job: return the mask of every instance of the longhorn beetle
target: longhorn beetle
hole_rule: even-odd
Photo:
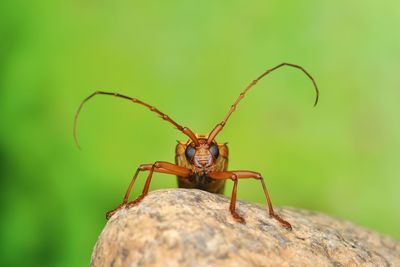
[[[117,207],[106,214],[106,218],[108,219],[119,210],[125,207],[130,207],[140,203],[148,193],[152,177],[154,172],[176,175],[178,178],[178,186],[181,188],[194,188],[204,190],[212,193],[223,194],[225,182],[228,178],[233,181],[233,189],[229,209],[234,219],[241,224],[246,222],[235,210],[236,205],[237,189],[239,179],[253,178],[260,181],[268,206],[270,216],[278,221],[284,227],[291,230],[291,224],[279,216],[274,210],[262,175],[257,172],[245,170],[228,170],[228,148],[226,143],[218,143],[215,139],[225,126],[227,122],[239,103],[244,97],[247,92],[261,79],[273,71],[284,66],[295,68],[300,70],[312,81],[316,94],[314,106],[318,103],[319,95],[319,91],[316,83],[312,76],[302,67],[298,65],[287,63],[282,63],[267,70],[250,83],[240,94],[230,108],[222,121],[215,126],[211,132],[205,135],[196,134],[188,128],[182,126],[172,119],[167,115],[156,108],[138,99],[126,96],[118,93],[98,91],[94,92],[82,101],[76,112],[74,122],[74,138],[77,146],[80,148],[77,137],[77,122],[79,114],[84,104],[90,99],[96,95],[106,95],[113,96],[124,99],[143,106],[157,114],[164,120],[170,123],[190,139],[184,143],[179,141],[176,147],[175,164],[163,161],[159,161],[149,164],[141,164],[136,171],[128,187],[121,204]],[[134,200],[129,202],[129,197],[139,172],[149,171],[142,193]]]

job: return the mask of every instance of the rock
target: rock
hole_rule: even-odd
[[[248,266],[400,266],[400,242],[345,221],[314,212],[291,208],[276,208],[277,213],[292,224],[293,230],[289,231],[268,216],[267,207],[238,201],[237,212],[246,219],[246,224],[236,223],[228,210],[230,200],[226,197],[198,190],[184,189],[152,191],[139,205],[118,212],[108,221],[95,246],[91,260],[91,267],[110,266],[125,266],[129,267],[140,266]]]

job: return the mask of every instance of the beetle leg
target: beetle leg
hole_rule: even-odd
[[[236,219],[234,214],[236,214],[235,209],[236,204],[237,184],[237,179],[252,178],[256,179],[260,181],[262,185],[264,194],[266,198],[268,206],[270,216],[278,221],[281,225],[290,230],[292,229],[291,224],[285,220],[281,218],[278,214],[276,214],[273,208],[271,200],[266,186],[263,178],[261,174],[256,172],[250,171],[243,171],[242,170],[238,171],[213,172],[209,173],[209,177],[216,179],[233,179],[234,183],[231,200],[230,210],[234,218]]]
[[[154,172],[170,174],[177,175],[184,177],[189,176],[190,170],[171,163],[158,161],[152,164],[143,164],[139,166],[132,179],[124,196],[122,203],[116,208],[106,213],[106,218],[108,219],[119,210],[124,207],[130,207],[135,205],[139,203],[148,193],[153,173]],[[147,178],[143,189],[141,195],[134,200],[130,202],[128,202],[130,194],[135,182],[138,175],[142,171],[150,171]]]
[[[238,176],[234,172],[228,171],[218,171],[214,172],[211,172],[207,175],[211,178],[218,180],[231,179],[234,183],[232,192],[231,197],[230,207],[229,209],[233,218],[238,222],[241,223],[245,224],[245,222],[244,218],[239,215],[236,211],[236,204],[237,192]]]

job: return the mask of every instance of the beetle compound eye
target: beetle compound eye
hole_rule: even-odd
[[[215,159],[218,158],[219,154],[219,150],[217,145],[213,144],[212,144],[209,149],[210,152]]]
[[[192,145],[188,145],[185,151],[185,155],[189,160],[190,158],[190,160],[194,157],[196,150]]]

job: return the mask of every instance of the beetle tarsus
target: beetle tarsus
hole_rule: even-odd
[[[144,194],[141,195],[134,200],[128,203],[127,203],[126,207],[127,205],[127,209],[128,208],[132,207],[138,204],[143,200],[146,195],[142,195]]]
[[[237,222],[242,224],[246,224],[246,222],[244,218],[239,215],[239,214],[234,211],[232,212],[231,210],[231,214],[234,220]]]
[[[278,215],[274,213],[272,214],[270,214],[270,216],[278,221],[282,226],[291,231],[292,229],[292,228],[291,224],[287,221],[283,219]]]
[[[126,206],[126,203],[123,203],[121,204],[117,207],[115,209],[111,210],[106,213],[106,219],[109,220],[113,215]]]

